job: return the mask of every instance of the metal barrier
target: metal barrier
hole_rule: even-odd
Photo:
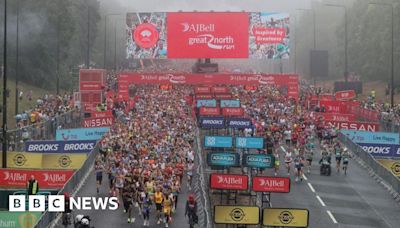
[[[56,131],[58,127],[67,128],[75,128],[80,127],[83,119],[83,116],[80,110],[75,109],[53,118],[45,122],[31,125],[18,129],[11,130],[7,131],[8,143],[8,151],[22,151],[23,149],[24,142],[30,140],[50,140],[55,139]],[[2,135],[0,132],[0,138]]]
[[[93,151],[89,154],[86,160],[80,169],[76,171],[72,177],[71,178],[58,193],[58,195],[61,195],[65,193],[65,192],[72,193],[74,192],[82,185],[85,178],[90,172],[94,164],[94,162],[99,151],[99,144],[97,144]],[[43,213],[38,222],[35,226],[35,228],[44,228],[49,227],[56,218],[58,213],[54,212],[49,212],[47,211]]]
[[[388,120],[382,119],[380,121],[380,131],[389,132],[399,133],[400,135],[400,124],[393,123],[393,122]]]
[[[350,151],[358,157],[367,165],[382,179],[388,184],[392,187],[392,189],[398,193],[400,193],[400,179],[394,175],[373,158],[370,154],[366,152],[358,145],[352,141],[346,136],[341,133],[340,132],[339,137],[340,142],[344,144]]]

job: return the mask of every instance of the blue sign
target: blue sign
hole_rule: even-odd
[[[221,100],[220,102],[220,106],[221,108],[228,107],[240,107],[240,100]]]
[[[224,117],[201,117],[200,120],[200,127],[203,128],[224,128],[225,125],[224,121]]]
[[[239,129],[250,128],[252,127],[252,123],[250,119],[246,118],[233,118],[228,120],[227,121],[227,127],[230,128],[237,128]]]
[[[362,143],[357,144],[360,145],[362,149],[370,154],[375,157],[393,157],[400,158],[400,145],[384,144],[380,144]]]
[[[236,140],[236,147],[239,148],[259,149],[265,148],[264,147],[264,140],[263,138],[253,137],[237,137]]]
[[[274,167],[274,158],[272,155],[264,154],[244,154],[243,157],[243,165],[247,167],[256,168],[270,168]]]
[[[240,158],[238,153],[222,152],[209,152],[207,155],[207,161],[210,167],[211,166],[222,166],[226,167],[239,166],[240,164],[239,162]]]
[[[30,152],[51,153],[87,153],[91,152],[94,148],[96,144],[96,140],[81,140],[79,141],[27,141],[25,144],[25,152]]]
[[[362,143],[383,144],[399,144],[399,134],[397,133],[377,132],[361,131],[349,130],[343,130],[342,128],[341,132],[351,140],[356,143]]]
[[[215,99],[210,99],[212,100],[197,100],[197,108],[204,107],[216,107],[217,105],[217,103]]]
[[[104,134],[108,132],[109,132],[110,128],[108,127],[100,127],[96,128],[82,128],[68,129],[64,129],[56,130],[56,140],[62,140],[66,141],[77,140],[97,140],[101,139]]]
[[[204,146],[207,147],[212,147],[227,148],[231,148],[233,144],[232,141],[232,137],[226,136],[205,136],[204,142]]]

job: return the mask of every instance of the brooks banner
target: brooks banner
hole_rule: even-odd
[[[200,127],[203,128],[224,128],[225,124],[224,121],[224,117],[201,117],[199,123],[200,121]]]
[[[358,143],[358,145],[360,145],[362,149],[370,154],[375,157],[385,157],[396,158],[400,158],[400,145],[396,144],[383,144],[365,143]]]
[[[108,127],[102,127],[98,128],[85,128],[65,129],[60,129],[56,130],[56,140],[62,140],[66,141],[77,140],[97,140],[101,139],[104,134],[108,132],[109,132],[110,128]]]
[[[244,129],[245,128],[250,128],[252,127],[252,123],[250,119],[246,118],[232,118],[227,120],[227,127],[232,128]]]
[[[0,187],[25,188],[28,181],[31,175],[34,175],[36,180],[38,180],[41,189],[49,189],[54,188],[58,189],[63,187],[66,182],[70,179],[74,172],[70,170],[61,171],[51,170],[31,170],[9,169],[0,169]]]
[[[25,144],[25,151],[28,152],[53,153],[87,153],[91,152],[94,148],[96,144],[96,140],[82,140],[80,141],[27,141]]]

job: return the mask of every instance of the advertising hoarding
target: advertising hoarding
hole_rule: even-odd
[[[98,140],[102,138],[105,133],[109,132],[110,128],[108,127],[101,127],[99,128],[84,128],[64,129],[57,129],[56,132],[56,140],[62,140],[66,141],[75,140]]]
[[[242,163],[243,161],[243,166],[248,167],[255,168],[259,168],[263,169],[266,168],[270,168],[274,167],[274,162],[275,160],[273,156],[268,154],[243,154],[243,158]]]
[[[40,188],[43,189],[61,188],[70,179],[74,172],[75,171],[69,170],[38,170],[16,169],[0,169],[0,186],[2,187],[25,188],[28,180],[32,174],[40,184]]]
[[[196,106],[197,108],[204,107],[216,107],[217,105],[217,103],[215,99],[210,99],[212,100],[197,100],[196,102]]]
[[[227,127],[230,128],[239,128],[237,129],[251,128],[252,126],[252,121],[250,119],[246,118],[231,118],[227,120]]]
[[[224,128],[225,126],[225,118],[223,117],[201,117],[199,121],[200,125],[200,127],[204,129],[205,128]]]
[[[228,136],[205,136],[204,139],[204,146],[206,147],[210,147],[227,148],[231,148],[233,144],[232,141],[233,143],[232,137]]]
[[[334,126],[337,128],[335,129],[346,130],[352,130],[361,131],[374,132],[379,131],[380,126],[379,123],[368,122],[350,121],[325,121],[325,125],[328,126]]]
[[[230,107],[235,107],[239,108],[240,106],[240,100],[221,100],[220,102],[220,106],[221,108]]]
[[[259,224],[260,220],[260,210],[258,207],[252,206],[240,206],[242,205],[234,206],[229,206],[217,205],[215,206],[214,207],[214,223],[219,224],[238,224],[255,225]]]
[[[211,189],[230,190],[247,190],[248,186],[248,176],[246,175],[223,174],[216,173],[211,173],[210,176],[210,187]]]
[[[87,153],[91,152],[94,148],[96,144],[96,140],[80,140],[78,141],[29,141],[25,142],[25,151],[28,152],[53,153]]]
[[[290,178],[286,177],[276,177],[258,176],[254,176],[252,180],[252,190],[256,192],[266,192],[285,193],[289,193],[290,191]]]
[[[389,144],[393,145],[396,144],[400,144],[399,141],[399,135],[398,133],[378,132],[362,131],[350,130],[343,130],[345,129],[341,130],[341,133],[348,137],[349,139],[356,143],[361,143],[382,144]]]
[[[209,152],[207,155],[207,161],[209,166],[219,166],[228,167],[239,166],[240,164],[240,158],[238,153],[226,152]]]
[[[262,149],[264,146],[264,139],[259,137],[236,137],[236,147],[239,148],[257,149]]]

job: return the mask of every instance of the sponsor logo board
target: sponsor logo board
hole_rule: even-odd
[[[258,176],[254,176],[252,180],[252,190],[256,192],[268,192],[285,193],[289,193],[290,191],[290,178],[284,177],[276,177]]]
[[[247,190],[248,186],[248,176],[246,175],[223,174],[216,173],[213,173],[211,174],[210,175],[210,188],[212,189],[239,190]]]
[[[260,220],[260,211],[259,207],[251,206],[243,206],[239,205],[235,206],[227,206],[217,205],[215,206],[214,207],[214,223],[219,224],[241,224],[254,225],[259,224]]]

